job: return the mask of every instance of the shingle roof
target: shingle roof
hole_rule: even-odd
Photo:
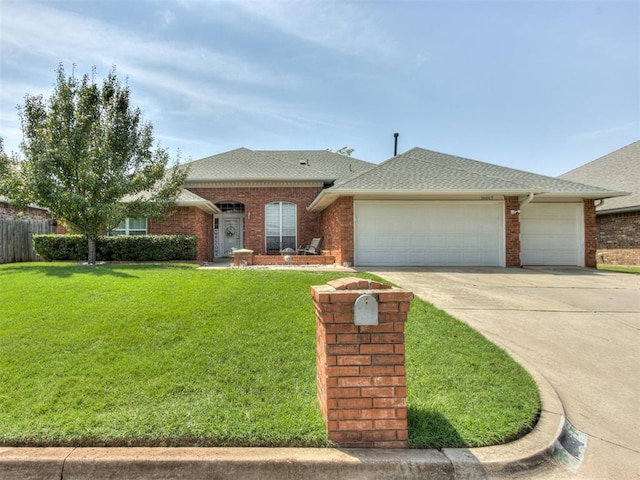
[[[461,192],[476,191],[541,192],[589,194],[604,194],[613,193],[605,189],[491,164],[414,147],[409,151],[388,160],[377,167],[333,187],[334,190],[350,189],[387,190],[439,191],[448,192],[457,191]]]
[[[414,147],[405,153],[392,158],[360,174],[339,183],[321,193],[312,206],[322,208],[336,196],[363,193],[373,193],[381,195],[394,193],[411,194],[482,194],[523,195],[531,192],[539,194],[552,194],[556,196],[575,196],[583,198],[603,198],[622,194],[605,189],[482,162]]]
[[[361,172],[373,164],[327,151],[255,151],[243,148],[242,148],[204,158],[190,163],[190,172],[186,182],[205,181],[236,181],[240,180],[267,181],[271,180],[276,181],[314,181],[331,182]]]
[[[176,199],[176,206],[181,207],[187,207],[194,206],[208,213],[213,214],[220,213],[220,210],[211,202],[190,191],[183,188],[179,193]],[[132,195],[127,195],[121,199],[125,203],[134,201],[142,197],[147,196],[149,192],[142,192]]]
[[[211,202],[205,199],[186,189],[182,189],[179,194],[176,202],[177,206],[182,207],[194,206],[199,208],[202,210],[212,214],[220,213],[220,210]]]
[[[301,161],[306,161],[311,168],[318,170],[331,176],[338,180],[345,180],[372,168],[375,167],[375,164],[354,158],[342,155],[326,150],[302,150],[298,151],[258,151],[258,152],[290,163],[299,166]]]
[[[48,211],[48,209],[44,207],[41,207],[37,205],[33,204],[30,204],[26,206],[29,208],[30,208]],[[9,199],[1,195],[0,196],[0,202],[3,203],[10,204]]]
[[[607,199],[601,207],[597,207],[597,212],[607,212],[625,210],[640,210],[640,140],[633,143],[566,173],[560,176],[561,179],[592,184],[605,188],[630,192],[629,196]]]

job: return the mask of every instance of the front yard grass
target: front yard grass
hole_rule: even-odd
[[[348,274],[332,272],[237,270],[198,270],[192,265],[106,265],[91,267],[51,263],[0,265],[0,445],[71,446],[329,446],[316,396],[315,361],[315,318],[308,288]],[[475,331],[417,298],[410,311],[406,337],[410,445],[414,447],[457,447],[496,444],[510,439],[531,427],[541,406],[535,383],[517,363]]]
[[[640,274],[640,266],[622,266],[610,265],[598,264],[597,267],[598,270],[602,270],[623,273]]]

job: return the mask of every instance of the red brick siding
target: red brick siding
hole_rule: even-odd
[[[505,263],[506,267],[518,267],[521,265],[520,260],[520,251],[521,247],[520,242],[520,216],[517,214],[512,214],[511,211],[520,211],[520,205],[518,197],[505,197],[505,258]]]
[[[213,219],[211,215],[196,207],[179,207],[172,216],[163,221],[148,220],[147,229],[149,234],[164,234],[168,235],[177,234],[195,235],[198,237],[197,256],[197,261],[210,261],[213,257]]]
[[[583,200],[584,222],[584,237],[585,249],[584,253],[585,257],[585,267],[592,268],[596,268],[597,232],[597,224],[596,219],[595,204],[594,200],[588,199]]]
[[[640,210],[633,212],[626,212],[597,215],[598,233],[598,248],[603,249],[619,249],[640,248]]]
[[[227,202],[242,203],[245,207],[245,225],[244,248],[252,250],[258,255],[265,252],[265,204],[280,201],[297,204],[298,238],[298,244],[308,244],[312,239],[320,235],[319,214],[308,212],[306,208],[316,197],[322,189],[321,187],[222,187],[220,188],[189,188],[193,193],[214,203]]]
[[[345,262],[354,262],[354,201],[353,197],[341,197],[324,210],[321,215],[321,233],[324,237],[323,250],[329,250],[331,255],[335,256],[337,264],[341,265]]]
[[[291,265],[332,265],[336,263],[335,257],[328,255],[291,255],[287,263]],[[284,256],[280,255],[253,255],[251,258],[252,265],[285,265]]]
[[[631,248],[627,249],[598,249],[597,254],[597,264],[625,266],[640,266],[640,248]]]
[[[19,215],[23,218],[27,219],[40,220],[50,219],[52,217],[47,210],[36,208],[27,207],[23,208],[18,208],[4,202],[0,202],[0,218],[14,218]]]
[[[640,211],[597,215],[597,227],[598,229],[597,240],[598,249],[597,254],[597,259],[598,263],[614,265],[640,265]]]

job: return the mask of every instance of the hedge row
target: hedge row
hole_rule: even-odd
[[[159,261],[182,260],[196,260],[197,237],[188,235],[154,235],[132,236],[119,235],[121,236],[101,236],[96,241],[96,261]],[[33,235],[34,250],[46,261],[74,260],[86,260],[88,256],[88,248],[86,236],[80,235],[71,235]]]

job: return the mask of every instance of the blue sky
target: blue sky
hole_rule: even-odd
[[[337,149],[345,145],[355,149],[354,157],[378,163],[393,155],[393,132],[399,132],[400,153],[415,146],[553,176],[565,172],[640,139],[640,1],[315,1],[93,0],[61,1],[0,0],[0,136],[4,137],[6,151],[17,150],[22,135],[16,107],[26,94],[50,96],[58,63],[81,76],[96,66],[98,77],[103,78],[114,64],[121,79],[127,79],[135,103],[154,126],[155,139],[174,155],[180,150],[183,160],[196,159],[240,147],[256,149]]]

